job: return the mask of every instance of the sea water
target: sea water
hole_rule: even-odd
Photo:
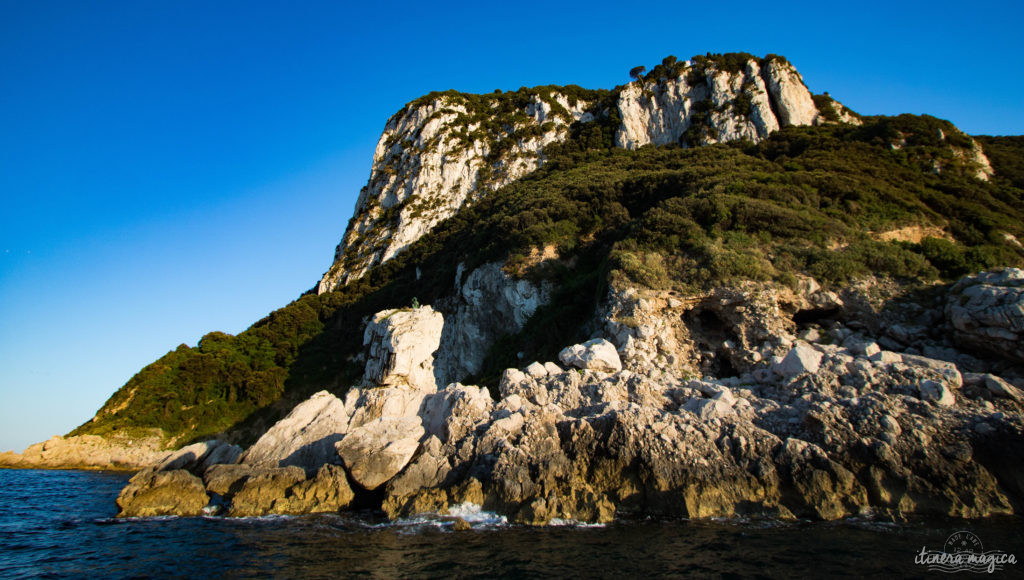
[[[126,577],[323,578],[356,576],[380,578],[531,577],[585,578],[702,577],[726,578],[935,577],[936,573],[914,560],[923,548],[939,551],[954,532],[969,531],[992,550],[1024,556],[1024,519],[1004,518],[973,521],[933,520],[895,524],[859,518],[837,522],[719,521],[625,521],[599,526],[563,522],[544,528],[517,526],[472,505],[459,506],[457,513],[472,525],[471,531],[455,531],[451,520],[428,516],[390,522],[373,513],[254,518],[176,517],[117,519],[114,500],[129,476],[123,474],[76,471],[0,470],[0,577]],[[1024,576],[1024,565],[1007,565],[991,577]]]

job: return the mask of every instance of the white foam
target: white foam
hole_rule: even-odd
[[[490,526],[507,525],[507,520],[506,516],[483,510],[481,505],[467,502],[454,506],[448,508],[448,515],[461,518],[471,524],[476,524]]]
[[[549,526],[562,527],[591,528],[604,528],[608,524],[600,523],[591,523],[572,519],[552,518],[548,523]]]

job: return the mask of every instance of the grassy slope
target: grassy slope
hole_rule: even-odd
[[[451,290],[458,262],[470,266],[510,257],[510,269],[555,280],[559,288],[551,305],[540,310],[520,335],[506,337],[493,349],[480,382],[493,381],[502,367],[515,365],[509,354],[524,350],[530,359],[551,360],[557,349],[575,339],[612,277],[624,277],[646,286],[706,287],[744,278],[792,283],[795,272],[806,272],[831,285],[868,273],[911,279],[952,278],[987,267],[1024,264],[1024,252],[1003,237],[1008,233],[1024,240],[1023,138],[983,138],[999,177],[988,184],[973,179],[949,149],[964,139],[948,123],[929,117],[904,116],[866,119],[865,127],[840,126],[789,128],[760,144],[718,145],[693,149],[648,147],[632,152],[611,148],[615,118],[575,127],[569,142],[549,148],[545,168],[455,215],[403,253],[347,287],[323,296],[305,295],[235,336],[211,332],[194,348],[182,346],[144,368],[109,399],[95,419],[72,432],[100,434],[160,426],[177,444],[230,430],[245,444],[296,401],[323,387],[340,394],[361,374],[361,367],[347,358],[360,350],[364,317],[384,308],[409,305],[413,297],[428,305]],[[908,225],[937,225],[952,235],[956,243],[931,238],[919,244],[874,241],[870,234]],[[576,265],[525,269],[530,248],[555,244],[564,258],[574,256]],[[945,167],[941,174],[933,173],[936,162]],[[416,280],[416,265],[425,275]]]

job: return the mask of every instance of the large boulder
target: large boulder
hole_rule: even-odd
[[[963,346],[987,353],[994,353],[1019,361],[1024,361],[1024,270],[1017,268],[1008,268],[998,272],[985,272],[963,278],[952,287],[947,298],[946,317],[953,330],[953,339]]]
[[[286,495],[291,488],[298,484],[306,481],[306,475],[304,469],[294,466],[289,467],[260,469],[245,479],[240,490],[231,497],[231,508],[228,515],[235,516],[259,516],[271,513],[291,513],[287,504]]]
[[[242,455],[241,462],[250,465],[266,467],[299,466],[311,474],[325,464],[339,463],[333,445],[341,439],[348,426],[349,415],[343,402],[326,391],[320,391],[294,408],[286,417],[279,421]]]
[[[819,368],[823,354],[806,344],[799,344],[791,349],[782,360],[774,364],[772,369],[775,373],[783,377],[790,378],[807,373],[816,373]]]
[[[559,358],[563,364],[569,365],[581,369],[586,369],[610,373],[622,371],[622,364],[615,346],[610,342],[602,338],[597,338],[584,343],[571,346],[564,349],[559,353]]]
[[[407,465],[419,446],[420,440],[425,432],[419,417],[393,418],[383,417],[351,431],[336,445],[337,451],[353,480],[368,490],[375,489],[389,480],[397,474]]]
[[[427,435],[437,436],[442,442],[455,442],[465,436],[478,424],[487,420],[494,404],[487,389],[475,386],[467,386],[455,383],[426,398],[420,412]]]
[[[117,517],[142,517],[168,515],[183,515],[188,516],[201,514],[210,499],[205,490],[202,480],[185,470],[160,471],[153,468],[149,468],[140,472],[131,478],[128,484],[123,488],[116,501],[120,510]]]
[[[217,464],[235,464],[243,451],[240,447],[221,440],[209,440],[187,446],[171,454],[158,465],[158,470],[165,471],[184,469],[197,474],[202,474],[211,466]]]
[[[426,389],[437,390],[433,366],[434,354],[438,349],[445,318],[428,305],[420,308],[387,310],[376,313],[364,332],[364,346],[368,347],[368,356],[364,378],[367,384],[381,386],[406,386],[416,390]]]

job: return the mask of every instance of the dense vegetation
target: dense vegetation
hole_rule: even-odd
[[[95,419],[74,433],[101,433],[159,426],[179,443],[232,429],[239,441],[251,440],[254,426],[274,419],[298,399],[324,387],[340,394],[361,375],[361,365],[350,357],[360,351],[364,319],[378,310],[419,302],[430,305],[450,291],[460,261],[470,268],[489,261],[507,259],[509,272],[552,279],[559,289],[550,305],[539,310],[520,335],[504,337],[493,350],[479,381],[492,382],[502,368],[517,364],[511,353],[526,352],[529,359],[551,360],[559,348],[575,340],[610,282],[623,281],[649,286],[696,290],[745,279],[793,283],[795,273],[806,272],[826,284],[838,284],[872,273],[910,280],[950,279],[988,267],[1024,264],[1024,251],[1006,235],[1024,239],[1024,138],[983,138],[998,177],[987,183],[973,177],[977,169],[963,154],[971,142],[944,120],[908,116],[865,118],[865,125],[786,128],[760,144],[740,143],[697,148],[663,147],[629,151],[612,148],[613,118],[573,126],[570,140],[547,149],[548,161],[541,170],[494,193],[446,221],[407,250],[355,282],[327,295],[305,295],[237,336],[208,333],[194,349],[183,345],[142,370],[114,395]],[[880,241],[877,234],[907,226],[932,226],[947,235],[918,242]],[[530,249],[554,245],[563,259],[554,265],[530,266]]]

